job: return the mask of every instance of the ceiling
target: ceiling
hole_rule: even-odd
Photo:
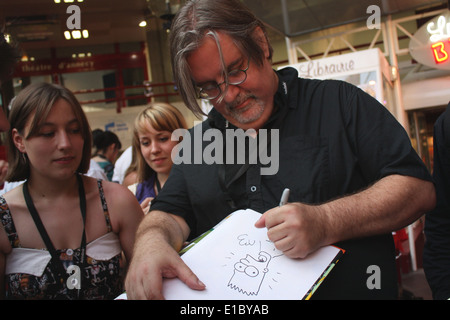
[[[55,4],[53,0],[0,0],[0,21],[6,21],[7,32],[11,33],[24,49],[47,47],[65,47],[97,45],[126,42],[134,42],[145,41],[147,28],[138,28],[138,24],[143,18],[153,19],[167,13],[167,0],[85,0],[79,4],[76,0],[72,3],[80,7],[81,28],[89,30],[90,38],[70,41],[64,39],[63,32],[67,30],[66,23],[71,14],[65,12],[70,4],[65,3]],[[371,5],[377,5],[381,10],[382,15],[397,13],[403,11],[442,4],[446,4],[450,0],[242,0],[246,5],[250,7],[257,16],[272,27],[272,31],[282,36],[294,36],[334,26],[362,20],[368,18],[367,8]],[[172,11],[176,11],[177,7],[186,0],[170,0]],[[283,8],[287,9],[284,15]],[[158,23],[164,23],[163,19]]]
[[[349,23],[368,19],[373,11],[367,12],[368,7],[374,5],[379,6],[382,16],[393,14],[405,11],[447,4],[450,0],[267,0],[263,1],[251,0],[242,0],[246,5],[261,19],[276,30],[288,37],[296,36],[318,30]]]
[[[44,45],[53,47],[76,46],[83,46],[97,44],[145,41],[145,29],[137,26],[142,19],[154,17],[149,3],[145,0],[85,0],[81,3],[76,0],[71,3],[66,3],[62,0],[60,4],[55,4],[53,0],[0,0],[0,21],[6,21],[7,32],[12,34],[16,41],[20,42],[25,48],[38,48]],[[66,23],[73,13],[72,11],[66,12],[67,8],[74,4],[80,8],[81,29],[89,29],[89,39],[69,40],[64,39],[64,31],[68,29]],[[152,6],[162,12],[165,8],[164,0],[152,0]]]

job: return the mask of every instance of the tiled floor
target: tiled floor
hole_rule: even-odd
[[[424,272],[422,268],[402,275],[402,287],[400,291],[400,299],[409,299],[432,300],[432,295],[431,290],[426,280]]]

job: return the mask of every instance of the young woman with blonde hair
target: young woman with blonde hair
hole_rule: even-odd
[[[172,141],[171,136],[173,131],[180,128],[187,129],[186,122],[181,112],[175,107],[166,103],[152,103],[145,109],[139,113],[135,120],[132,145],[133,149],[133,157],[132,164],[127,172],[124,184],[130,184],[130,179],[132,182],[130,189],[134,191],[138,200],[145,212],[147,212],[149,204],[158,193],[168,178],[173,163],[171,156],[172,149],[177,145],[179,141]]]

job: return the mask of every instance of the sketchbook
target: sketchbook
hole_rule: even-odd
[[[344,253],[342,249],[332,246],[328,246],[321,248],[304,259],[291,259],[282,254],[267,237],[267,229],[254,227],[255,222],[261,217],[261,213],[249,209],[235,211],[214,228],[200,237],[200,241],[195,241],[183,251],[181,257],[184,261],[206,286],[205,291],[196,291],[189,288],[178,278],[163,280],[163,294],[167,300],[223,300],[227,299],[240,300],[248,299],[255,300],[297,300],[310,298]]]

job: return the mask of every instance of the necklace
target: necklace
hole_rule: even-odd
[[[52,257],[53,265],[57,267],[56,273],[60,278],[60,279],[63,284],[67,282],[68,274],[64,267],[64,266],[58,255],[56,250],[45,228],[35,207],[28,188],[28,181],[23,184],[23,192],[25,200],[27,207],[44,242],[48,250]],[[81,259],[80,263],[82,267],[85,263],[86,251],[86,235],[85,231],[86,215],[86,203],[85,192],[83,182],[81,176],[77,173],[78,189],[79,196],[80,202],[80,210],[82,215],[83,221],[83,231],[81,243],[80,247],[81,249]]]

